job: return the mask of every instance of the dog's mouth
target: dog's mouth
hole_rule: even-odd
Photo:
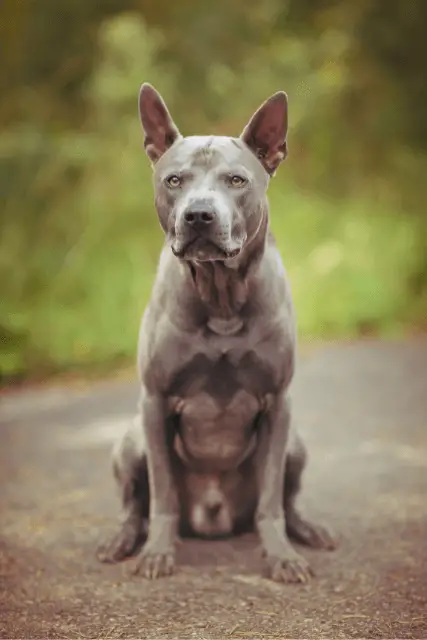
[[[171,245],[172,252],[177,258],[188,260],[208,261],[221,260],[225,260],[236,257],[241,251],[241,247],[223,247],[210,240],[200,237],[195,237],[184,244],[176,243]]]

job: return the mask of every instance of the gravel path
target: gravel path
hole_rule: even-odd
[[[99,565],[94,553],[98,540],[114,529],[119,506],[109,467],[110,444],[135,411],[137,392],[135,384],[111,382],[84,389],[66,389],[27,391],[4,396],[1,404],[0,445],[0,637],[5,638],[331,638],[427,638],[427,339],[401,343],[370,341],[355,344],[325,346],[301,357],[293,389],[295,418],[308,445],[311,456],[301,501],[308,513],[334,527],[343,540],[338,551],[331,553],[301,550],[311,562],[318,576],[307,586],[280,586],[260,577],[261,560],[255,534],[220,542],[186,541],[180,547],[176,576],[152,582],[128,575],[126,563],[118,566]]]

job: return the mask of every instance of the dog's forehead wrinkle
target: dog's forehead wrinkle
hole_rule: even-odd
[[[246,147],[241,140],[218,136],[189,136],[178,141],[159,161],[156,168],[158,179],[163,179],[172,172],[186,174],[193,186],[206,179],[210,181],[210,189],[218,190],[225,174],[236,173],[252,180],[264,182],[265,178],[263,169],[258,161]]]
[[[196,149],[192,152],[191,158],[191,162],[192,166],[197,167],[203,167],[210,168],[216,165],[221,158],[219,151],[213,147],[210,143]]]
[[[183,139],[176,148],[175,155],[183,160],[190,159],[196,164],[209,161],[216,165],[220,159],[228,163],[236,160],[245,154],[245,148],[236,141],[227,137],[217,136],[191,136]]]

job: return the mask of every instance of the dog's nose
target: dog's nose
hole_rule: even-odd
[[[187,225],[198,228],[205,227],[213,222],[215,218],[215,214],[211,211],[205,210],[190,210],[184,213],[184,219]]]

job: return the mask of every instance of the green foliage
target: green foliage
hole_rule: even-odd
[[[334,201],[321,197],[307,196],[279,185],[272,189],[270,197],[273,210],[273,228],[291,280],[298,317],[300,335],[304,337],[337,337],[356,336],[368,332],[397,333],[406,322],[414,319],[415,311],[410,282],[422,266],[423,250],[422,223],[373,206],[372,202],[362,200]]]
[[[164,0],[141,8],[138,2],[78,5],[72,20],[53,33],[61,15],[58,2],[41,0],[37,21],[32,18],[35,6],[5,3],[1,11],[8,16],[6,94],[0,114],[5,127],[0,139],[0,186],[5,203],[1,210],[0,265],[0,370],[6,376],[133,359],[140,316],[148,299],[162,239],[153,204],[151,170],[143,151],[136,105],[140,82],[148,79],[164,94],[182,133],[239,133],[254,109],[273,91],[284,87],[290,96],[290,157],[273,180],[270,191],[273,227],[292,283],[301,337],[352,336],[367,332],[393,333],[410,323],[422,323],[426,312],[426,222],[424,209],[426,157],[419,145],[410,146],[411,134],[402,128],[401,111],[410,99],[399,91],[399,74],[381,72],[390,61],[382,48],[374,65],[373,39],[363,25],[367,18],[362,6],[352,12],[348,3],[331,8],[320,3],[316,11],[291,3],[286,22],[276,1],[214,6],[187,0],[179,7]],[[27,29],[32,33],[27,57],[14,43]],[[105,17],[122,9],[134,9],[113,19]],[[69,69],[69,77],[55,74],[59,69]]]

